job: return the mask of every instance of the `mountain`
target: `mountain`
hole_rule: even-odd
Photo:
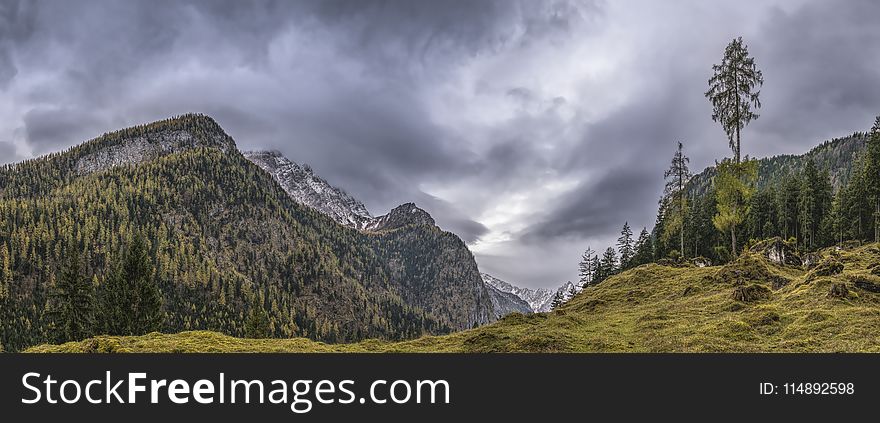
[[[819,170],[828,169],[833,187],[835,191],[848,182],[857,158],[865,149],[868,137],[865,133],[858,132],[849,136],[826,141],[802,155],[780,155],[758,159],[758,188],[779,183],[785,176],[800,172],[807,160],[813,160]],[[715,167],[711,166],[694,176],[689,183],[690,192],[699,196],[708,191],[715,175]]]
[[[124,351],[147,352],[190,351],[261,352],[293,351],[406,352],[822,352],[880,352],[880,269],[880,245],[875,243],[857,247],[831,248],[818,252],[808,266],[778,263],[769,252],[751,250],[732,263],[721,266],[697,266],[647,264],[610,277],[601,283],[588,288],[552,313],[524,315],[515,314],[489,325],[447,335],[400,342],[372,342],[331,345],[293,340],[254,341],[201,332],[139,337],[103,337],[83,342],[35,348],[36,352]]]
[[[391,210],[388,214],[375,218],[365,226],[365,230],[376,231],[381,231],[392,230],[406,227],[412,225],[418,225],[435,226],[435,221],[427,212],[419,208],[413,203],[405,203]]]
[[[486,273],[481,273],[482,280],[489,286],[502,293],[508,293],[514,295],[527,303],[531,311],[537,313],[550,311],[555,294],[558,292],[562,295],[564,301],[568,301],[572,297],[570,293],[573,288],[577,292],[581,291],[575,285],[570,282],[565,283],[556,289],[536,289],[522,288],[511,284]]]
[[[330,217],[340,224],[360,230],[377,231],[398,229],[410,225],[423,225],[434,226],[435,222],[429,213],[419,208],[413,203],[402,204],[383,216],[373,217],[365,205],[341,189],[331,185],[324,179],[316,175],[309,166],[297,164],[276,151],[251,151],[243,153],[245,157],[270,174],[289,195],[298,203],[312,208]]]
[[[330,217],[337,222],[343,225],[359,229],[363,229],[374,221],[373,217],[362,203],[358,201],[345,192],[332,186],[325,180],[315,175],[312,169],[308,166],[302,166],[290,160],[277,151],[252,151],[243,153],[245,157],[270,174],[288,194],[298,203],[312,208]]]
[[[342,190],[332,186],[323,179],[315,175],[309,167],[300,165],[276,152],[261,151],[244,153],[247,158],[268,172],[295,201],[326,215],[342,225],[357,229],[379,240],[384,240],[394,245],[396,249],[389,249],[387,245],[377,245],[376,249],[393,270],[392,277],[403,281],[402,294],[410,304],[443,314],[465,315],[467,324],[484,324],[506,314],[493,309],[497,306],[503,310],[522,310],[521,304],[506,296],[500,296],[482,283],[475,260],[463,241],[455,235],[441,230],[429,213],[412,203],[406,203],[396,207],[385,215],[373,217],[363,204]],[[468,293],[469,302],[454,305],[455,299],[463,298],[454,291],[449,291],[448,286]],[[456,328],[469,328],[460,321]],[[405,266],[407,273],[401,273]]]
[[[519,297],[512,293],[508,292],[504,292],[486,283],[486,287],[493,305],[493,311],[496,318],[500,318],[512,313],[516,313],[529,314],[533,312],[529,304]]]
[[[493,319],[491,301],[469,251],[457,236],[428,225],[408,226],[406,231],[391,229],[369,234],[340,225],[320,211],[299,204],[272,176],[239,153],[234,142],[213,119],[202,115],[187,115],[109,133],[68,150],[0,168],[0,252],[9,257],[12,284],[0,300],[0,342],[9,351],[46,341],[51,328],[44,312],[56,275],[72,248],[80,251],[88,278],[95,276],[99,291],[122,249],[138,233],[149,239],[149,254],[164,301],[162,331],[211,330],[242,337],[246,317],[254,307],[263,307],[269,315],[271,337],[299,336],[328,342],[351,341],[368,338],[401,339],[448,332],[486,323]]]

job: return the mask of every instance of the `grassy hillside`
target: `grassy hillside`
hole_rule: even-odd
[[[880,294],[870,290],[880,291],[880,248],[873,244],[844,250],[828,249],[817,254],[810,269],[772,264],[760,252],[753,252],[728,265],[709,267],[645,265],[610,278],[599,285],[588,289],[554,312],[527,316],[514,314],[494,324],[450,335],[427,337],[405,342],[366,341],[354,344],[324,344],[301,339],[277,340],[250,340],[233,338],[210,332],[189,332],[171,335],[153,334],[141,337],[99,337],[81,342],[32,348],[31,352],[249,352],[630,352],[765,352],[800,351],[823,352],[880,352]]]

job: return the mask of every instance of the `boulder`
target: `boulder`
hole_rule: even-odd
[[[810,273],[807,278],[807,280],[812,280],[818,277],[838,275],[844,271],[844,265],[839,260],[833,257],[830,257],[819,263]]]
[[[835,298],[846,298],[849,292],[848,289],[844,283],[834,283],[831,287],[828,297]]]
[[[754,302],[769,298],[771,294],[770,290],[762,285],[753,284],[746,286],[737,286],[732,293],[732,298],[737,301],[744,302]]]
[[[749,249],[751,252],[760,254],[772,263],[780,265],[797,266],[801,266],[803,262],[797,253],[796,248],[783,240],[779,237],[775,237],[757,243]]]
[[[814,253],[806,253],[801,256],[802,265],[806,270],[810,270],[814,267],[820,262],[821,258],[820,254]]]
[[[850,278],[850,279],[855,287],[867,291],[875,293],[880,293],[880,284],[874,282],[867,277],[861,276],[854,276]]]
[[[710,267],[712,264],[710,260],[704,257],[696,257],[692,259],[691,258],[691,263],[695,266],[699,268]]]

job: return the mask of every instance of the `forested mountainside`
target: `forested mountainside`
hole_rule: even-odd
[[[472,327],[490,321],[491,305],[469,252],[463,253],[457,237],[432,227],[367,234],[341,226],[323,214],[295,203],[270,175],[239,154],[232,139],[211,119],[201,115],[188,115],[110,133],[67,151],[0,168],[0,305],[0,341],[6,350],[15,350],[50,340],[49,302],[64,262],[75,253],[82,257],[83,271],[99,295],[126,245],[139,235],[146,239],[151,274],[161,290],[163,314],[160,329],[166,333],[205,328],[235,336],[244,336],[246,317],[262,309],[268,318],[267,335],[281,337],[301,336],[331,342],[370,338],[399,339]],[[105,333],[98,307],[94,334]]]
[[[801,155],[780,155],[758,159],[758,176],[757,185],[759,189],[770,185],[779,183],[787,176],[801,172],[807,161],[812,160],[819,171],[828,170],[832,186],[835,191],[847,184],[860,154],[865,150],[868,134],[859,132],[849,136],[828,140]],[[693,176],[689,183],[689,194],[700,196],[706,193],[712,185],[712,179],[716,174],[714,165]]]

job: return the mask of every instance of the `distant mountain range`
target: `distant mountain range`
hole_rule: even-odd
[[[551,310],[551,305],[557,292],[562,296],[563,301],[568,301],[572,297],[571,292],[580,292],[579,288],[571,282],[567,282],[556,289],[536,289],[522,288],[511,284],[486,273],[481,273],[482,280],[489,286],[500,292],[510,294],[519,298],[527,304],[531,312],[547,312]]]

